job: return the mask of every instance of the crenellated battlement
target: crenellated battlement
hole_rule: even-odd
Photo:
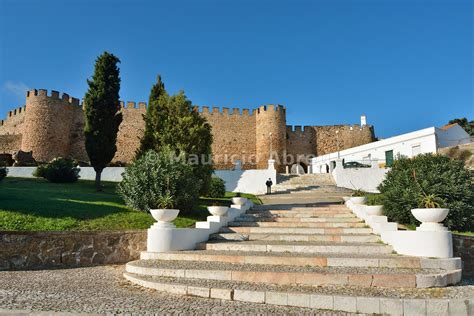
[[[49,98],[55,100],[62,100],[67,103],[76,106],[80,106],[80,99],[69,96],[69,94],[65,93],[59,94],[61,93],[55,90],[51,90],[49,96],[48,94],[48,90],[44,89],[33,89],[26,92],[26,98],[43,97]]]
[[[315,129],[311,126],[291,125],[287,125],[286,128],[287,133],[304,133],[313,132],[314,130]]]
[[[198,106],[194,106],[193,109],[198,112],[205,115],[211,115],[232,116],[230,115],[239,116],[252,116],[256,113],[256,109],[252,110],[248,109],[232,108],[224,107],[220,108],[220,107]]]
[[[145,109],[147,108],[147,104],[146,102],[142,102],[128,101],[125,103],[124,101],[120,101],[121,108],[128,109]]]
[[[11,120],[16,118],[16,117],[24,114],[26,110],[26,106],[24,105],[21,107],[19,107],[10,111],[8,111],[7,116],[5,119],[0,120],[0,126],[2,126],[6,124]]]
[[[277,103],[258,106],[253,109],[210,106],[193,106],[193,110],[203,115],[211,126],[214,140],[212,147],[217,169],[233,168],[233,163],[220,162],[218,159],[224,155],[243,161],[244,169],[266,168],[269,157],[284,162],[283,155],[320,155],[364,144],[374,140],[373,125],[364,125],[366,117],[361,118],[361,124],[317,126],[286,125],[286,107]],[[15,148],[0,147],[0,151],[23,150],[32,152],[37,161],[48,161],[58,156],[84,160],[88,159],[85,147],[83,130],[84,126],[84,101],[54,90],[34,89],[26,92],[26,106],[19,107],[8,112],[6,119],[0,121],[0,135],[21,135],[21,143]],[[132,162],[145,125],[142,115],[147,108],[147,102],[120,101],[120,108],[124,115],[117,137],[117,151],[113,161]],[[275,166],[280,173],[284,170],[284,163],[276,163]]]
[[[270,112],[272,111],[286,113],[286,108],[282,105],[274,104],[271,104],[267,105],[261,105],[257,110],[257,114],[259,114],[262,112]]]

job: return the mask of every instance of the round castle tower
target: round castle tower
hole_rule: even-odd
[[[47,90],[40,89],[28,91],[26,99],[26,108],[21,147],[21,151],[33,151],[33,156],[37,161],[46,162],[58,157],[68,157],[70,152],[70,136],[73,125],[74,108],[79,108],[79,99],[74,98],[70,98],[68,94],[63,93],[60,99],[58,91],[51,91],[51,96],[47,96]]]
[[[256,144],[257,168],[262,169],[268,168],[268,159],[275,159],[275,168],[280,172],[284,172],[284,158],[286,155],[286,111],[284,107],[280,105],[270,105],[266,106],[260,106],[256,112]]]

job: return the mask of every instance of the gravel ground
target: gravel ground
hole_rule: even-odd
[[[435,299],[448,298],[464,299],[474,297],[474,285],[473,280],[466,280],[460,285],[441,288],[429,288],[425,289],[407,288],[372,288],[352,286],[345,286],[329,285],[323,286],[285,285],[259,284],[247,282],[226,281],[177,278],[149,276],[142,276],[131,274],[142,279],[166,283],[173,283],[214,288],[227,288],[247,290],[264,291],[288,292],[332,295],[365,296],[396,298],[437,298]]]
[[[318,273],[337,274],[341,273],[346,274],[375,274],[379,273],[386,274],[411,274],[415,273],[420,274],[427,273],[425,274],[441,272],[439,270],[396,268],[376,268],[354,267],[329,267],[307,266],[273,265],[228,263],[215,261],[186,261],[164,260],[137,260],[128,264],[139,267],[144,267],[166,269],[213,270],[239,271],[280,272],[299,272]]]
[[[143,315],[158,314],[188,315],[197,314],[243,315],[247,314],[274,315],[292,314],[297,315],[328,315],[327,312],[304,308],[277,306],[191,297],[167,294],[145,289],[127,282],[122,275],[124,266],[101,266],[95,267],[71,269],[28,271],[0,271],[0,315],[10,315],[14,312],[27,314],[33,312],[48,312],[43,315],[50,315],[54,312],[65,313],[83,313],[104,315],[123,314]],[[334,315],[349,315],[345,313],[337,313]]]

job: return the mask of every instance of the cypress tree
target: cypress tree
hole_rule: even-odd
[[[120,86],[119,68],[116,65],[121,62],[115,55],[105,52],[96,59],[94,74],[91,80],[87,80],[89,88],[84,97],[85,109],[84,108],[85,122],[84,132],[85,136],[85,147],[91,163],[96,173],[95,185],[99,192],[101,189],[101,174],[103,170],[112,160],[116,152],[116,142],[119,126],[122,121],[122,114],[120,110],[119,94]]]
[[[145,122],[145,128],[144,133],[140,141],[140,146],[137,152],[137,159],[141,156],[147,151],[151,149],[156,149],[156,145],[159,140],[160,127],[160,123],[163,119],[164,104],[165,104],[168,96],[164,84],[161,79],[161,75],[158,75],[156,84],[154,84],[151,90],[148,103],[148,107],[146,113],[143,117]]]

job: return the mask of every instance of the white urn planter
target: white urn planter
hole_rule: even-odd
[[[214,216],[226,216],[229,209],[229,207],[225,206],[211,206],[207,207],[209,212]]]
[[[173,228],[177,227],[171,222],[177,217],[179,213],[179,209],[151,209],[150,212],[153,217],[153,218],[158,222],[153,225],[153,227],[164,228]]]
[[[359,205],[364,204],[367,202],[367,197],[363,196],[364,197],[351,197],[350,200],[353,204]]]
[[[445,219],[449,212],[449,209],[445,208],[419,208],[415,209],[412,209],[411,212],[416,219],[422,223],[416,230],[423,231],[447,231],[447,229],[441,222]]]
[[[345,202],[346,202],[350,200],[352,198],[349,196],[344,196],[342,197],[344,201]]]
[[[365,212],[366,212],[368,216],[379,216],[383,215],[383,205],[366,205],[365,208]]]
[[[236,205],[244,205],[246,203],[247,199],[248,198],[240,197],[233,197],[232,199],[232,203]]]

